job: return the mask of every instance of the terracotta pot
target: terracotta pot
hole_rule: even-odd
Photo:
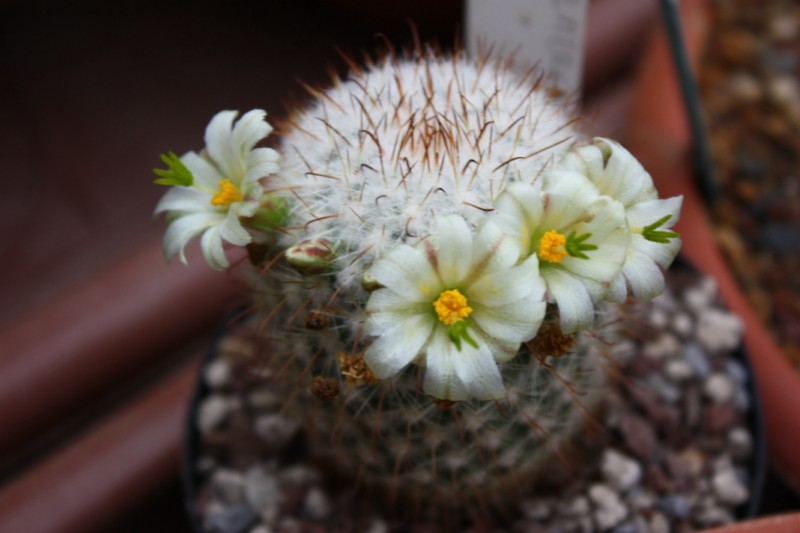
[[[750,354],[762,400],[765,418],[770,461],[796,490],[800,485],[800,455],[796,452],[800,439],[800,374],[795,371],[750,307],[715,241],[713,228],[693,178],[690,160],[692,141],[687,119],[665,33],[660,30],[654,33],[643,58],[641,69],[637,77],[628,132],[625,139],[626,144],[653,176],[662,197],[684,194],[683,209],[678,229],[683,238],[683,252],[699,269],[716,278],[722,296],[727,306],[741,317],[745,325],[745,344]],[[710,22],[707,3],[703,0],[688,0],[681,3],[685,43],[690,57],[696,66]],[[767,528],[762,531],[789,531]],[[800,530],[795,521],[794,531]]]

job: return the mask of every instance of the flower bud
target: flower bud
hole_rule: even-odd
[[[307,275],[313,275],[325,273],[329,271],[335,258],[335,253],[329,242],[324,239],[313,239],[311,240],[305,240],[287,249],[285,256],[286,260],[291,267],[302,274]]]

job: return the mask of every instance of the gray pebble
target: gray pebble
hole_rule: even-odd
[[[658,506],[664,514],[673,519],[685,519],[690,515],[691,507],[686,497],[680,494],[672,494],[661,498],[658,502]]]
[[[247,532],[257,519],[255,512],[245,503],[241,503],[215,514],[211,518],[211,522],[212,528],[215,533],[243,533]]]
[[[679,312],[673,317],[671,325],[674,332],[683,338],[687,338],[692,334],[694,327],[693,321],[690,315],[684,312]]]
[[[694,342],[687,342],[683,352],[685,361],[691,366],[695,374],[704,380],[711,372],[711,366],[705,351],[702,346]]]
[[[749,373],[745,366],[739,361],[735,359],[728,359],[725,364],[725,369],[730,378],[738,384],[742,385],[746,384],[749,378]]]
[[[630,509],[637,511],[647,510],[653,508],[655,505],[655,497],[651,491],[640,486],[635,486],[629,490],[626,496],[626,501]]]
[[[213,498],[226,505],[232,505],[242,501],[244,497],[244,479],[241,473],[234,470],[220,468],[212,476],[210,482]]]
[[[669,404],[674,404],[680,400],[682,396],[682,390],[666,380],[662,374],[658,373],[654,373],[647,377],[646,382],[658,395],[663,401]]]

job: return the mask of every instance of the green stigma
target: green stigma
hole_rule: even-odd
[[[678,233],[670,231],[658,231],[658,228],[667,222],[673,215],[666,215],[654,223],[644,227],[641,233],[646,240],[659,243],[669,243],[671,238],[677,238],[680,236]]]
[[[589,259],[585,252],[597,250],[598,246],[585,242],[592,236],[590,232],[579,236],[577,236],[575,231],[573,231],[566,237],[565,251],[571,256],[583,259]]]
[[[153,169],[153,172],[161,178],[154,180],[154,183],[161,185],[171,186],[175,185],[180,186],[191,186],[193,183],[193,177],[191,173],[174,152],[170,151],[160,156],[161,160],[167,165],[168,169]]]
[[[469,334],[467,329],[471,323],[467,320],[462,319],[452,324],[448,329],[448,335],[451,341],[455,344],[458,351],[461,351],[462,345],[462,339],[475,348],[478,348],[478,344]]]

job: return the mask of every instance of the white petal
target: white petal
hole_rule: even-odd
[[[468,399],[468,394],[466,389],[455,373],[455,358],[459,356],[455,345],[450,339],[445,328],[438,327],[434,329],[431,341],[426,351],[425,364],[426,368],[423,386],[424,393],[439,399],[459,401]]]
[[[436,253],[436,262],[434,266],[446,288],[454,287],[461,283],[469,271],[472,261],[472,232],[466,221],[461,216],[455,215],[437,217],[435,231],[432,237]]]
[[[593,280],[599,283],[608,283],[619,274],[627,254],[631,238],[626,228],[619,228],[618,230],[607,236],[604,241],[596,241],[591,237],[587,242],[598,246],[597,250],[586,251],[587,259],[568,256],[561,262],[561,267],[579,276]]]
[[[463,385],[469,397],[484,400],[491,400],[503,398],[506,392],[498,366],[491,352],[485,344],[478,341],[478,349],[466,342],[462,342],[461,350],[453,356],[455,365],[455,372],[458,379]]]
[[[385,256],[375,261],[369,272],[380,284],[394,292],[403,296],[408,300],[414,302],[428,301],[432,303],[443,289],[433,268],[424,250],[419,247],[413,247],[401,244],[390,250]]]
[[[499,196],[495,202],[495,208],[497,215],[496,222],[515,242],[520,250],[520,255],[526,256],[532,253],[531,244],[532,232],[538,228],[543,212],[543,196],[540,188],[526,183],[514,183],[508,187],[504,193]]]
[[[154,211],[157,214],[168,211],[190,212],[211,211],[210,196],[207,192],[190,187],[175,186],[170,187],[158,203]]]
[[[671,218],[662,226],[658,229],[663,230],[673,227],[679,221],[683,197],[677,196],[666,199],[660,199],[643,202],[629,208],[626,212],[628,223],[632,228],[642,228],[656,222],[667,215]]]
[[[599,145],[603,145],[610,150],[611,154],[604,169],[600,173],[591,172],[590,177],[597,185],[602,194],[609,195],[622,203],[627,207],[640,202],[656,198],[657,194],[653,185],[652,178],[633,155],[618,143],[608,139],[597,138],[593,141]],[[602,150],[598,145],[597,150]]]
[[[470,279],[479,269],[480,272],[507,269],[516,263],[522,252],[520,245],[497,221],[496,217],[491,219],[485,218],[475,239],[473,253],[473,267],[470,273]]]
[[[430,302],[411,302],[404,296],[385,288],[374,291],[370,295],[365,308],[368,317],[364,324],[364,334],[371,336],[377,336],[400,320],[413,315],[431,313],[433,308]]]
[[[243,179],[243,183],[248,183],[278,172],[280,168],[280,155],[275,150],[268,148],[256,148],[247,154],[247,173]]]
[[[215,225],[220,223],[224,220],[223,216],[218,213],[210,212],[202,212],[180,217],[170,223],[165,233],[163,241],[164,253],[168,260],[178,254],[182,263],[187,264],[184,252],[184,248],[191,239]]]
[[[676,238],[670,239],[668,243],[661,243],[649,241],[640,235],[634,233],[631,244],[631,249],[633,252],[647,256],[663,269],[668,268],[679,251],[682,243],[681,238]]]
[[[634,251],[629,255],[623,268],[623,272],[629,284],[634,297],[643,301],[647,301],[662,293],[665,285],[663,274],[660,268],[649,258],[645,255]]]
[[[532,294],[536,294],[535,298],[543,298],[545,287],[540,275],[538,258],[532,255],[521,264],[510,269],[494,271],[485,275],[467,289],[467,297],[478,305],[491,307],[504,305],[527,297]]]
[[[225,255],[220,234],[220,225],[215,225],[207,229],[201,240],[201,249],[208,264],[216,270],[223,270],[230,265]]]
[[[618,275],[611,282],[605,296],[606,300],[616,303],[624,303],[627,296],[627,286],[623,271],[620,271]]]
[[[223,111],[216,114],[209,123],[206,129],[205,137],[206,149],[211,158],[218,166],[226,178],[230,179],[233,183],[238,185],[245,174],[245,162],[238,149],[233,143],[232,136],[232,130],[233,122],[238,113],[237,111]]]
[[[231,141],[234,147],[238,150],[238,154],[241,159],[246,159],[247,155],[259,141],[266,137],[271,133],[272,129],[271,125],[265,120],[267,115],[266,111],[259,109],[254,109],[244,114],[235,124],[232,131]]]
[[[225,178],[214,165],[211,164],[208,160],[194,152],[188,152],[181,157],[182,162],[192,174],[195,186],[208,191],[217,191],[219,182]]]
[[[470,318],[474,320],[476,326],[489,337],[500,340],[509,344],[514,343],[518,344],[533,338],[538,330],[545,313],[546,304],[543,298],[528,297],[509,304],[498,307],[490,307],[476,306]]]
[[[249,243],[253,238],[242,225],[236,213],[233,209],[229,209],[224,223],[220,225],[219,230],[220,237],[226,241],[239,246],[243,246]]]
[[[398,319],[393,326],[381,332],[368,348],[364,356],[366,362],[377,378],[385,379],[393,376],[414,360],[428,340],[436,319],[429,314],[423,314]]]
[[[561,231],[586,218],[590,207],[599,197],[598,191],[588,178],[576,172],[562,171],[552,171],[544,174],[544,212],[539,227],[542,232],[554,229]]]
[[[594,307],[589,292],[581,282],[567,272],[556,267],[551,267],[541,271],[546,282],[551,297],[557,303],[559,312],[562,332],[569,333],[591,326],[594,320]]]

